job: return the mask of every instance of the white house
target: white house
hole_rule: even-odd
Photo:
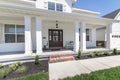
[[[111,40],[111,46],[112,44],[111,48],[113,49],[114,48],[120,49],[120,23],[113,23],[112,25],[112,29],[111,30],[112,34],[110,35],[112,35]],[[107,41],[106,36],[106,28],[105,27],[97,29],[97,41],[100,42],[106,42]],[[120,9],[118,9],[110,13],[103,16],[103,17],[112,19],[116,20],[120,20]]]
[[[41,54],[44,50],[48,49],[51,50],[58,49],[56,50],[63,49],[73,48],[74,50],[75,51],[79,51],[77,50],[81,49],[81,51],[86,51],[87,48],[95,48],[96,46],[96,28],[99,28],[105,26],[106,28],[107,37],[106,48],[108,49],[112,49],[112,44],[114,43],[110,41],[112,36],[111,34],[112,24],[118,24],[119,21],[117,20],[100,17],[97,17],[98,12],[91,11],[80,9],[73,8],[73,4],[77,1],[75,0],[0,0],[0,53],[5,52],[14,52],[23,51],[26,53],[25,54],[29,55],[33,53],[33,51],[36,51],[36,54]]]

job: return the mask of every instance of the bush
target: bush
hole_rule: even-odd
[[[96,52],[95,55],[98,56],[102,56],[104,54],[101,52]]]
[[[112,54],[109,52],[105,52],[104,55],[109,56]]]
[[[117,50],[116,47],[113,51],[113,54],[117,55]]]
[[[120,54],[120,50],[117,50],[117,54]]]
[[[27,67],[26,66],[22,66],[20,67],[14,72],[19,73],[25,73],[23,72],[27,71]]]
[[[3,68],[1,69],[0,70],[0,78],[3,78],[5,75],[5,69]]]
[[[0,68],[4,67],[2,66],[4,65],[0,64]]]
[[[0,78],[3,78],[7,76],[11,71],[11,69],[7,67],[3,68],[1,68],[0,71]]]
[[[13,63],[9,65],[9,69],[10,67],[14,72],[19,66],[20,65],[16,62],[17,63]]]
[[[94,57],[96,55],[92,52],[90,52],[88,56],[90,57]]]
[[[77,57],[80,58],[81,56],[81,51],[79,49],[78,52]]]
[[[35,57],[35,63],[36,65],[39,64],[39,56],[37,54]]]
[[[21,62],[17,62],[15,63],[19,66],[22,66],[23,63]]]

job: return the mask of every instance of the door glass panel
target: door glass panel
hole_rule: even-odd
[[[52,47],[62,47],[63,45],[63,31],[61,30],[49,30],[49,46]]]
[[[49,39],[51,42],[52,38],[51,39],[52,34],[51,31],[49,31]]]

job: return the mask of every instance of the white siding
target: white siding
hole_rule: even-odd
[[[48,8],[48,3],[49,1],[52,2],[63,4],[63,10],[64,12],[68,12],[71,13],[72,11],[72,4],[71,0],[37,0],[36,3],[36,8],[45,9],[47,10]]]
[[[62,21],[58,22],[59,26],[58,24],[58,29],[62,29],[63,31],[63,46],[65,46],[68,41],[74,41],[74,31],[75,27],[74,22],[60,22]],[[3,43],[1,44],[0,45],[0,52],[9,52],[20,51],[24,51],[25,49],[25,44],[23,43]],[[47,44],[46,43],[50,42],[49,41],[48,38],[48,30],[51,29],[56,29],[56,22],[54,21],[44,21],[43,19],[42,28],[42,37],[46,37],[47,38],[42,40],[43,42],[43,46]],[[35,50],[36,50],[36,29],[35,20],[36,19],[32,18],[32,49]],[[5,21],[7,25],[8,24],[14,24],[12,23],[16,24],[20,24],[23,25],[24,23],[23,21],[25,20],[21,21],[16,21],[10,20],[12,21]],[[94,48],[92,41],[87,41],[86,47],[87,45],[87,47],[91,47],[93,46]],[[3,31],[0,31],[0,33],[2,34],[4,33],[1,33]],[[0,42],[2,39],[2,38],[0,38]],[[1,37],[1,35],[0,36]]]
[[[113,23],[112,28],[112,35],[115,36],[120,36],[120,22],[118,23]],[[112,37],[112,41],[111,42],[112,48],[115,48],[120,49],[120,37]],[[120,20],[120,14],[116,19],[116,20]]]
[[[5,43],[4,38],[4,30],[3,32],[4,28],[3,30],[4,26],[4,24],[18,24],[22,25],[25,23],[23,21],[19,21],[9,20],[11,21],[5,20],[7,21],[0,22],[3,24],[0,24],[0,52],[9,52],[20,51],[24,51],[24,43]]]
[[[74,23],[69,23],[65,22],[67,23],[61,22],[59,24],[59,28],[57,29],[62,29],[63,31],[63,44],[65,47],[66,41],[74,41]],[[55,22],[43,22],[43,26],[42,31],[43,37],[46,37],[46,39],[43,39],[43,45],[45,45],[48,41],[49,43],[48,38],[48,30],[51,29],[56,29],[56,27]]]
[[[21,1],[13,0],[0,0],[0,4],[11,5],[11,6],[15,6],[28,7],[34,7],[35,9],[35,2],[22,1],[22,0]]]

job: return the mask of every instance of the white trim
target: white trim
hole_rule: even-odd
[[[71,18],[69,19],[76,18],[78,20],[87,19],[84,21],[88,20],[93,21],[93,20],[98,22],[102,22],[99,24],[103,23],[101,24],[108,25],[114,22],[118,23],[119,22],[120,22],[119,20],[115,20],[106,18],[95,17],[91,16],[87,16],[82,14],[69,13],[54,11],[46,10],[35,8],[22,7],[18,6],[7,5],[3,4],[5,5],[1,4],[0,5],[0,10],[6,10],[7,13],[7,10],[12,13],[15,13],[16,11],[16,14],[23,15],[29,15],[27,14],[35,16],[37,15],[38,16],[42,16],[42,18],[45,17],[43,18],[47,17],[45,18],[52,17],[56,17],[57,15],[57,18],[59,14],[59,17],[62,17],[60,18],[64,20],[65,19],[69,20],[67,19]],[[97,24],[96,22],[95,24]]]
[[[120,11],[114,19],[117,20],[118,16],[119,18],[120,13]]]
[[[3,41],[5,44],[5,33],[4,35],[5,31],[5,24],[3,24]]]
[[[17,36],[18,34],[21,35],[26,35],[24,33],[17,33],[17,25],[19,24],[9,24],[5,23],[7,24],[3,24],[3,33],[4,37],[2,38],[4,38],[4,42],[5,44],[9,44],[10,43],[6,43],[5,40],[5,35],[8,34],[14,34],[15,36],[15,42],[10,44],[19,43],[26,43],[24,42],[17,42]],[[5,33],[5,25],[15,25],[15,33]],[[24,28],[25,28],[25,27],[24,26]]]
[[[88,10],[75,8],[72,8],[73,11],[77,11],[89,13],[96,14],[100,14],[100,12],[97,12]]]

